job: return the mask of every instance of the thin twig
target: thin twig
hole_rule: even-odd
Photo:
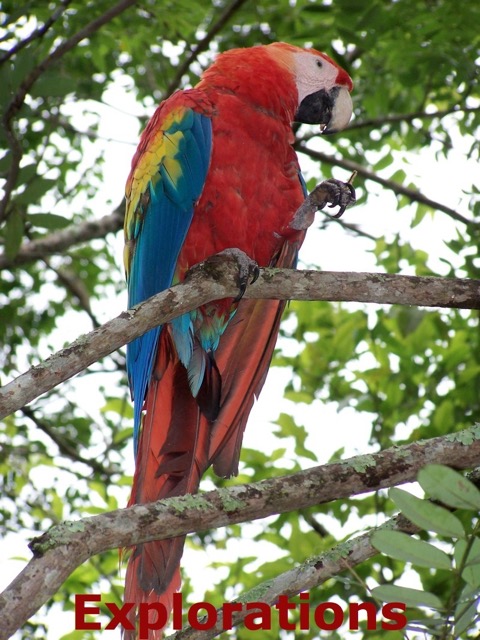
[[[88,24],[68,39],[64,41],[51,53],[33,69],[23,81],[6,109],[2,122],[10,149],[12,153],[12,159],[4,188],[4,196],[0,204],[0,222],[4,220],[7,214],[7,209],[12,191],[15,187],[19,171],[19,166],[22,155],[22,149],[13,129],[13,120],[23,105],[26,96],[40,76],[44,73],[47,68],[60,59],[80,42],[94,33],[104,25],[136,3],[137,0],[121,0],[119,3],[109,9],[103,14]]]
[[[213,39],[221,30],[230,19],[247,0],[233,0],[232,4],[227,5],[216,21],[211,25],[206,34],[193,48],[183,62],[179,66],[174,77],[169,84],[166,90],[165,97],[167,97],[177,89],[183,76],[188,70],[191,65],[198,57],[200,53],[206,50]]]
[[[77,448],[73,446],[69,441],[60,434],[58,430],[53,427],[43,420],[39,419],[33,410],[28,407],[22,407],[22,413],[34,423],[36,427],[49,436],[52,441],[56,444],[61,454],[76,462],[79,462],[88,466],[96,473],[105,478],[110,478],[116,471],[105,467],[96,459],[86,458],[79,453]]]
[[[360,176],[373,181],[391,190],[398,195],[404,195],[412,201],[423,204],[435,210],[441,211],[456,220],[466,225],[480,225],[480,222],[468,219],[454,210],[439,202],[433,200],[425,196],[420,192],[401,185],[394,181],[380,177],[378,174],[366,168],[362,165],[356,162],[350,160],[311,149],[301,143],[296,145],[297,151],[304,153],[313,159],[319,161],[332,165],[342,167],[350,171],[357,171]]]
[[[70,4],[71,4],[72,0],[61,0],[60,5],[44,23],[42,26],[35,30],[26,38],[20,41],[9,50],[0,56],[0,65],[8,60],[33,41],[42,38],[48,30],[61,16]]]
[[[122,202],[112,213],[97,220],[88,220],[51,234],[43,238],[22,244],[16,256],[12,259],[0,254],[0,269],[11,269],[35,260],[42,259],[50,255],[62,253],[74,245],[86,242],[96,238],[103,238],[109,233],[115,233],[123,227],[124,207]]]
[[[365,128],[379,128],[385,125],[392,124],[396,124],[402,122],[411,122],[416,119],[424,120],[427,119],[442,118],[451,114],[472,113],[476,113],[480,111],[480,107],[463,107],[455,104],[453,107],[433,112],[428,112],[421,110],[405,114],[396,114],[386,115],[376,118],[369,118],[354,120],[348,127],[348,131]]]
[[[51,270],[56,276],[59,283],[63,286],[67,293],[74,297],[83,311],[87,314],[91,321],[93,328],[98,328],[100,323],[92,312],[89,294],[81,278],[67,268],[62,267],[58,268],[52,266],[49,259],[45,258],[43,262],[47,268]]]
[[[104,25],[109,22],[131,6],[135,4],[137,0],[121,0],[119,3],[109,9],[103,14],[89,23],[68,39],[63,42],[31,71],[21,84],[16,94],[6,110],[6,119],[11,120],[17,113],[23,104],[25,97],[42,73],[55,62],[61,58],[83,40],[92,35]]]

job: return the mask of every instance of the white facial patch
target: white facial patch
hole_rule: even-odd
[[[302,51],[294,53],[296,81],[298,92],[298,104],[300,104],[305,97],[322,89],[329,91],[335,84],[339,69],[326,60],[312,53]]]

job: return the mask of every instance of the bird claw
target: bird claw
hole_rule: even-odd
[[[322,206],[325,206],[329,201],[328,207],[331,208],[340,207],[339,211],[331,217],[336,218],[341,218],[347,207],[354,204],[356,200],[356,196],[354,186],[349,182],[345,183],[335,179],[330,179],[321,183],[312,193],[314,193],[317,189],[322,191],[322,196],[325,197],[324,193],[328,194],[328,198]]]
[[[201,278],[207,275],[210,280],[220,281],[225,278],[225,270],[224,265],[226,261],[234,264],[235,269],[228,269],[229,274],[236,273],[236,281],[239,291],[238,295],[233,300],[234,303],[239,302],[245,293],[248,284],[253,284],[258,278],[260,274],[259,265],[244,252],[237,248],[228,248],[220,252],[209,257],[204,261],[191,267],[188,271],[185,279],[191,279],[198,276]]]
[[[234,302],[239,302],[243,296],[246,290],[248,284],[253,284],[258,279],[260,272],[259,265],[244,252],[237,248],[229,248],[220,252],[217,256],[226,256],[234,260],[238,267],[238,271],[237,282],[239,290],[239,294],[234,298]]]
[[[340,207],[338,212],[331,217],[336,218],[340,218],[348,207],[354,204],[356,200],[355,190],[350,181],[346,183],[335,179],[329,179],[324,181],[313,190],[307,197],[295,214],[290,227],[295,230],[305,230],[312,224],[316,212],[328,205],[329,208]]]

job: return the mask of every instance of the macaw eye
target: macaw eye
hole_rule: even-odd
[[[323,65],[322,61],[318,60],[317,59],[316,63],[319,68],[322,68],[323,66]]]

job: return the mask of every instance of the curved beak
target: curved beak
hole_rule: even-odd
[[[351,95],[347,88],[341,87],[338,92],[338,94],[334,102],[334,106],[331,112],[331,117],[322,132],[324,134],[329,134],[344,129],[350,121],[353,110],[353,105]]]
[[[349,92],[346,87],[337,85],[328,92],[324,89],[318,91],[305,97],[302,101],[296,113],[295,120],[302,123],[323,125],[322,130],[323,134],[333,133],[345,128],[349,122],[353,111],[353,103]]]

